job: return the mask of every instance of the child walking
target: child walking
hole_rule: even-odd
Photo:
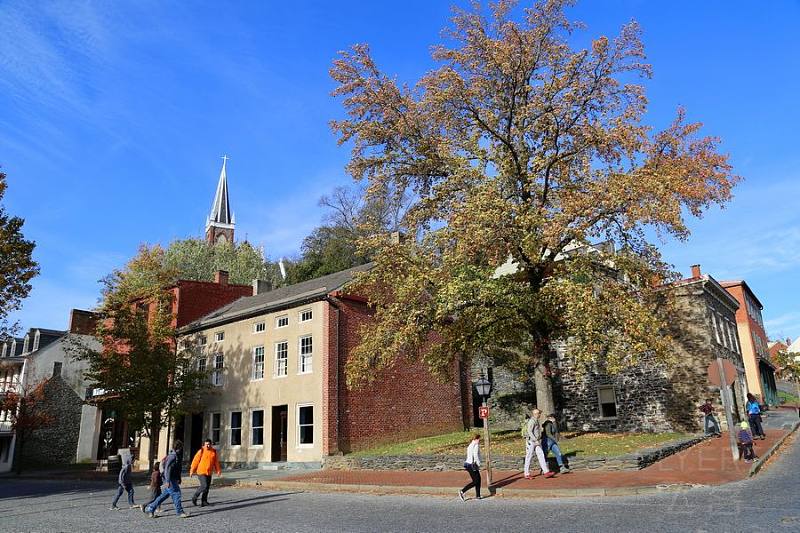
[[[117,503],[124,491],[127,491],[129,507],[134,508],[138,507],[134,503],[134,489],[132,484],[131,473],[132,468],[131,461],[131,457],[125,456],[123,464],[118,477],[118,490],[112,502],[110,510],[119,510]]]
[[[153,466],[153,468],[150,479],[150,483],[148,487],[150,491],[150,497],[149,501],[154,501],[160,496],[162,491],[161,488],[163,484],[163,478],[160,471],[160,461],[157,460]],[[160,507],[156,511],[160,511]]]
[[[754,459],[756,457],[753,449],[753,436],[750,431],[748,422],[743,421],[740,425],[740,429],[737,434],[737,442],[741,451],[742,456],[746,463],[751,463]]]
[[[466,501],[465,496],[465,492],[474,487],[476,494],[476,499],[481,499],[480,489],[481,487],[481,481],[480,468],[481,464],[480,457],[480,449],[479,444],[480,438],[480,434],[474,434],[473,438],[468,447],[464,464],[464,469],[470,474],[471,482],[459,491],[459,496],[462,501]]]

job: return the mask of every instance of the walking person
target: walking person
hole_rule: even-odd
[[[570,473],[569,467],[564,465],[562,453],[558,445],[560,438],[560,433],[555,415],[550,413],[542,426],[542,442],[543,452],[546,458],[548,452],[552,451],[558,464],[560,473]]]
[[[721,437],[721,432],[720,425],[714,414],[714,408],[711,399],[706,399],[705,403],[698,409],[704,414],[704,434],[706,435],[712,434],[719,438]]]
[[[163,477],[160,470],[161,462],[157,460],[154,464],[150,479],[150,483],[148,487],[150,494],[149,502],[155,501],[160,496],[162,492],[161,488],[163,484]],[[160,506],[155,510],[160,511]]]
[[[208,498],[212,477],[212,469],[219,476],[221,476],[221,469],[217,451],[213,448],[211,439],[206,439],[201,448],[194,456],[190,469],[189,476],[198,475],[199,485],[192,498],[192,505],[197,506],[198,497],[200,497],[200,506],[203,507],[209,505]]]
[[[131,477],[132,469],[132,458],[127,455],[123,459],[124,463],[121,468],[118,478],[118,490],[115,496],[114,496],[110,510],[119,510],[117,504],[123,492],[127,491],[129,507],[132,509],[137,507],[134,503],[134,490]]]
[[[541,413],[540,409],[534,408],[528,421],[525,428],[526,446],[526,453],[524,467],[524,475],[525,479],[531,479],[530,470],[530,464],[533,456],[535,453],[541,469],[545,478],[550,478],[554,476],[554,473],[550,471],[541,445],[542,430],[539,420]]]
[[[740,453],[740,458],[744,459],[746,463],[751,463],[756,458],[753,446],[753,437],[748,428],[748,422],[741,422],[740,429],[737,434],[736,438]]]
[[[173,448],[167,456],[164,466],[164,478],[166,482],[166,489],[157,498],[146,505],[141,506],[142,511],[152,518],[155,518],[155,510],[171,495],[177,516],[183,518],[188,518],[189,514],[183,510],[181,502],[181,473],[183,454],[183,443],[179,440],[174,443]]]
[[[464,488],[459,491],[459,496],[462,501],[466,501],[465,497],[465,493],[469,490],[474,487],[476,494],[476,499],[482,499],[480,492],[481,484],[481,479],[480,468],[481,464],[480,455],[480,448],[479,444],[480,438],[480,434],[474,434],[473,438],[467,448],[466,456],[464,464],[464,469],[469,473],[471,480]]]
[[[761,409],[758,401],[752,393],[747,393],[746,409],[748,414],[749,424],[752,430],[753,436],[758,436],[761,440],[765,439],[765,434],[762,425]]]

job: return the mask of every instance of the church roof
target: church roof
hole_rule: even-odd
[[[214,200],[212,206],[208,221],[208,225],[215,224],[234,224],[234,218],[231,212],[228,195],[228,190],[226,170],[227,156],[224,156],[221,170]]]

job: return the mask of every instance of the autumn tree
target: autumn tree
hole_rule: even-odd
[[[208,375],[195,367],[196,359],[191,351],[176,348],[176,334],[173,326],[172,293],[164,288],[170,286],[178,276],[177,270],[165,264],[164,251],[157,247],[142,247],[137,255],[124,268],[113,273],[104,280],[103,302],[99,310],[101,318],[96,334],[102,349],[93,349],[78,338],[73,339],[69,349],[73,358],[89,362],[85,378],[105,391],[102,399],[104,405],[121,413],[131,428],[139,429],[150,438],[149,458],[151,465],[156,455],[156,437],[161,427],[190,410],[193,403],[208,385]]]
[[[396,245],[379,235],[360,239],[361,248],[375,257],[376,267],[359,279],[354,289],[368,296],[376,311],[374,322],[366,326],[348,367],[349,385],[364,383],[400,355],[419,358],[440,374],[447,373],[455,359],[481,353],[534,370],[538,405],[547,412],[554,409],[550,371],[554,340],[568,340],[568,353],[582,369],[597,363],[610,372],[638,363],[646,353],[663,362],[670,354],[670,339],[665,334],[653,283],[673,276],[657,250],[658,237],[688,238],[687,216],[699,217],[709,206],[727,203],[736,179],[715,138],[700,135],[701,124],[689,121],[681,108],[669,126],[657,131],[643,121],[648,103],[641,80],[651,77],[637,23],[625,24],[617,37],[596,37],[587,48],[574,48],[574,33],[584,27],[566,15],[570,0],[549,0],[518,11],[513,2],[499,1],[489,10],[456,11],[444,43],[432,50],[438,66],[410,87],[381,71],[364,44],[342,53],[330,70],[347,116],[331,124],[340,142],[353,147],[348,171],[371,190],[393,187],[415,200],[402,220],[410,238]],[[506,262],[510,275],[496,275],[497,268]],[[615,254],[610,246],[590,247],[599,242],[614,243]]]
[[[30,281],[39,273],[39,266],[31,257],[36,243],[25,239],[22,233],[23,219],[18,217],[10,216],[3,207],[2,202],[7,186],[5,173],[0,172],[0,339],[13,333],[14,325],[7,322],[7,318],[10,313],[19,309],[21,302],[29,293],[31,289]]]
[[[24,447],[35,431],[51,426],[55,418],[44,408],[46,403],[45,390],[46,381],[35,383],[20,384],[13,390],[7,391],[0,400],[0,411],[8,413],[11,428],[15,435],[15,445],[13,461],[15,472],[18,476],[22,471],[22,460]]]
[[[782,379],[794,383],[796,387],[796,395],[800,400],[800,353],[794,352],[790,352],[787,350],[780,350],[773,357],[773,361],[778,368],[777,374]],[[800,410],[800,403],[797,408]]]

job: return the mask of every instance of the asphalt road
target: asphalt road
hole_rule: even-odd
[[[115,489],[109,485],[80,482],[52,482],[33,480],[0,480],[0,531],[67,531],[71,532],[100,531],[118,532],[137,531],[212,531],[216,532],[277,531],[311,532],[458,531],[712,531],[800,531],[800,502],[797,479],[800,474],[800,448],[795,441],[756,478],[716,488],[704,487],[681,493],[636,497],[540,500],[488,499],[463,503],[458,498],[382,496],[272,492],[231,488],[212,490],[211,499],[216,504],[206,508],[194,508],[188,501],[190,494],[184,493],[191,518],[177,519],[170,504],[164,516],[151,520],[138,510],[107,511]],[[144,497],[143,487],[136,492]]]

